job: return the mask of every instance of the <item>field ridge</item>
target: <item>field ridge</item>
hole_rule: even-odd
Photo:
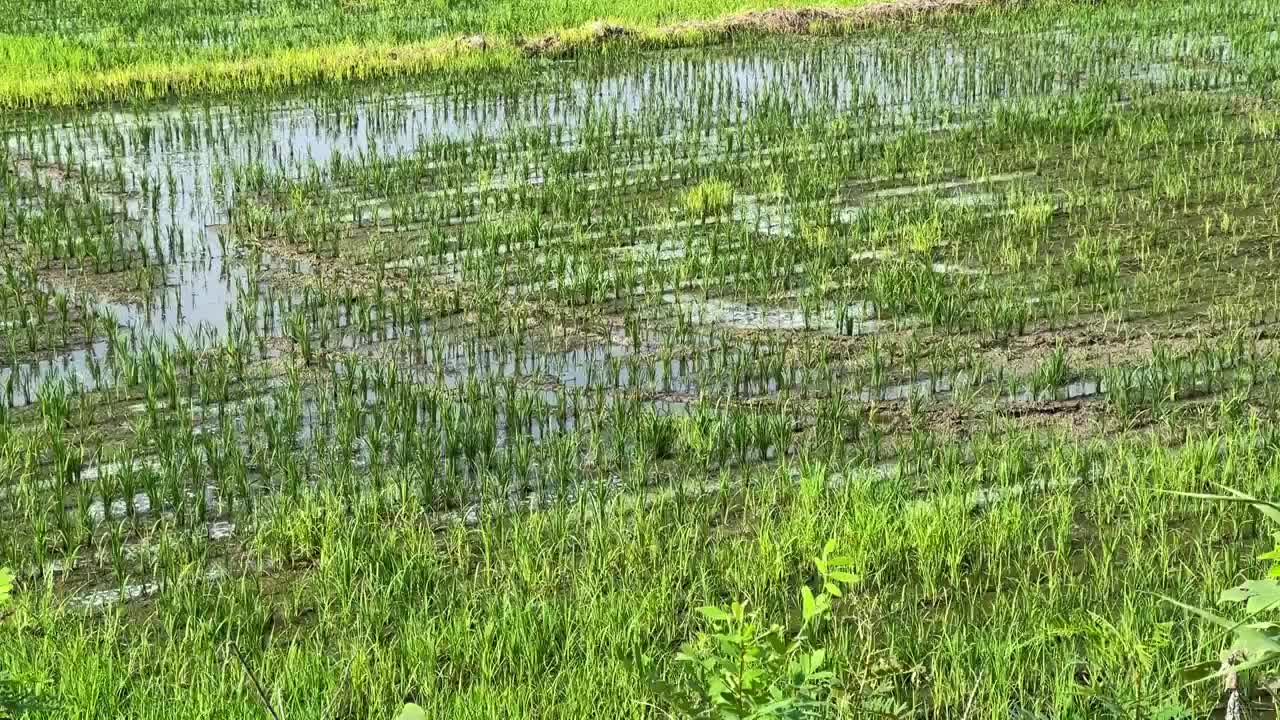
[[[733,12],[710,20],[686,20],[648,27],[641,23],[623,23],[603,18],[576,27],[513,36],[496,33],[450,35],[408,43],[375,44],[343,42],[314,47],[286,48],[244,58],[169,62],[148,60],[105,69],[17,73],[8,78],[0,77],[0,110],[25,110],[85,107],[122,103],[143,103],[191,96],[291,91],[311,84],[402,80],[427,77],[460,81],[474,79],[479,72],[518,71],[527,67],[521,59],[561,57],[586,50],[625,45],[640,49],[712,46],[739,35],[760,34],[846,33],[882,24],[909,22],[993,4],[991,0],[884,0],[856,6],[816,5]],[[13,67],[21,66],[20,57],[0,46],[0,57],[9,56]],[[37,48],[37,54],[56,53]]]

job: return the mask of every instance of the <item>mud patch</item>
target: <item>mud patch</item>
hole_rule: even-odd
[[[597,47],[616,40],[633,37],[637,34],[634,30],[618,25],[597,21],[575,29],[547,35],[524,42],[523,48],[526,54],[532,56],[556,55],[584,47]]]
[[[646,44],[669,46],[681,44],[681,38],[697,38],[702,42],[742,34],[804,34],[853,30],[882,24],[907,22],[925,17],[968,11],[999,1],[1012,2],[1017,0],[890,0],[851,8],[839,7],[780,8],[741,12],[709,20],[691,20],[643,31],[604,22],[593,22],[583,26],[523,40],[521,47],[528,57],[561,56],[586,48],[597,48],[618,40],[638,40]],[[482,35],[460,39],[468,47],[484,47],[490,44]]]
[[[702,24],[702,28],[726,33],[747,32],[780,33],[808,33],[831,28],[855,28],[886,22],[909,20],[925,15],[933,15],[972,9],[985,3],[981,0],[892,0],[885,2],[878,2],[854,8],[780,8],[739,13],[714,21]],[[697,23],[689,23],[693,27],[699,27]]]

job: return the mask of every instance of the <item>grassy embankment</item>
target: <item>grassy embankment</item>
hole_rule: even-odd
[[[142,1],[68,0],[61,2],[6,0],[0,3],[0,108],[71,106],[108,102],[143,101],[175,95],[274,91],[315,82],[404,78],[516,67],[532,41],[554,34],[569,44],[592,41],[592,22],[605,21],[630,28],[642,44],[685,44],[702,42],[715,35],[714,28],[685,27],[676,33],[661,29],[671,24],[764,8],[804,5],[791,1],[736,0],[639,2],[575,0],[547,3],[530,0],[466,2],[371,0],[332,3],[279,0]],[[866,4],[866,0],[836,0],[823,5],[846,9]]]

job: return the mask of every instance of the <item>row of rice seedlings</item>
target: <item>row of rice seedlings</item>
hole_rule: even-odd
[[[172,168],[170,167],[169,173],[169,177],[172,178]],[[180,134],[179,132],[178,134]]]
[[[211,364],[192,347],[180,347],[176,354],[193,373],[179,377],[178,362],[163,344],[149,346],[136,360],[112,358],[122,366],[117,376],[145,386],[145,400],[137,411],[150,440],[136,450],[172,456],[176,447],[190,447],[196,437],[206,438],[205,454],[225,458],[244,451],[256,459],[294,451],[305,430],[306,443],[338,449],[341,455],[377,466],[389,455],[402,463],[438,455],[446,464],[456,460],[453,490],[457,490],[491,463],[494,451],[510,447],[516,429],[534,440],[583,427],[583,406],[589,424],[627,428],[621,417],[604,422],[608,385],[587,384],[587,389],[518,391],[515,384],[506,385],[506,399],[501,403],[488,394],[497,378],[504,377],[505,362],[462,380],[421,386],[432,393],[405,405],[416,409],[403,427],[417,429],[402,441],[398,430],[385,433],[370,418],[392,423],[400,415],[379,404],[379,399],[400,394],[395,366],[386,380],[349,359],[332,368],[343,394],[308,399],[297,373],[288,374],[279,390],[271,392],[269,402],[250,402],[226,413],[228,375],[235,372],[235,355],[213,356]],[[1182,360],[1157,349],[1149,370],[1126,374],[1108,370],[1099,390],[1126,415],[1136,397],[1150,397],[1153,402],[1215,392],[1215,376],[1230,372],[1235,377],[1246,376],[1252,385],[1263,382],[1274,362],[1246,347],[1239,335],[1220,347],[1202,346]],[[830,367],[819,355],[799,377],[785,354],[776,356],[764,348],[750,350],[748,363],[727,354],[722,344],[718,355],[749,378],[757,373],[780,379],[764,383],[757,392],[778,396],[784,403],[776,415],[759,416],[755,431],[751,429],[753,411],[724,405],[716,424],[732,440],[719,446],[745,460],[748,447],[760,459],[793,451],[785,434],[793,431],[792,423],[777,425],[779,419],[795,414],[785,404],[794,386],[800,388],[797,400],[809,396],[805,388],[824,385],[836,398]],[[62,440],[61,428],[93,426],[93,419],[83,416],[96,400],[81,401],[75,412],[69,399],[83,392],[72,386],[53,384],[42,391],[39,406],[45,432],[57,432],[41,439],[40,447],[48,447],[49,456],[31,456],[56,477],[74,476],[85,464],[85,448],[72,446]],[[655,458],[664,458],[681,445],[673,441],[682,422],[645,413],[642,408],[637,417],[649,417],[632,436],[621,431],[613,439],[619,464],[628,452],[648,448]],[[172,426],[169,412],[186,412],[184,398],[214,398],[218,407],[201,410],[199,416],[216,422],[212,429],[223,429],[217,436],[195,423]],[[234,508],[236,487],[249,493],[245,475],[240,475],[223,495]],[[880,434],[871,427],[872,444],[865,452],[867,457],[880,457]],[[751,391],[750,379],[732,381],[733,395]],[[398,442],[419,442],[425,438],[435,450],[426,452],[418,445],[396,449]],[[629,364],[630,383],[645,374]],[[514,477],[508,465],[494,477]],[[419,438],[422,426],[440,428]],[[714,383],[719,371],[700,373]],[[704,440],[693,442],[692,447],[715,447]],[[226,443],[220,450],[206,444],[216,440]],[[200,466],[180,467],[176,477]],[[162,503],[150,498],[146,505],[158,508]],[[1063,379],[1066,372],[1059,367],[1054,375]],[[203,508],[198,516],[201,523],[208,519]],[[449,397],[457,397],[461,404],[449,405]],[[859,433],[856,421],[852,429],[856,440]],[[450,504],[466,501],[465,493]],[[872,348],[874,365],[878,346]]]
[[[1258,529],[1251,519],[1215,513],[1161,490],[1201,491],[1216,481],[1259,490],[1274,471],[1273,441],[1265,427],[1225,426],[1200,432],[1178,453],[1148,444],[1082,443],[1005,433],[974,437],[972,466],[939,449],[931,472],[879,478],[854,467],[810,465],[754,475],[744,489],[656,499],[646,507],[588,495],[533,515],[490,517],[474,532],[435,532],[421,515],[377,494],[344,499],[342,469],[320,469],[325,482],[296,501],[263,507],[251,544],[266,565],[285,577],[304,569],[309,582],[269,589],[254,563],[233,560],[230,578],[183,572],[210,563],[208,544],[177,533],[142,561],[164,585],[153,606],[159,637],[179,637],[197,649],[226,639],[205,617],[237,628],[253,663],[274,679],[313,665],[313,644],[344,658],[391,623],[410,623],[421,643],[387,650],[408,659],[449,641],[449,661],[476,672],[480,698],[545,686],[548,671],[528,645],[500,638],[551,635],[571,620],[590,649],[557,648],[553,679],[592,669],[590,689],[557,692],[557,709],[590,701],[626,717],[637,689],[633,674],[598,660],[668,645],[690,631],[668,609],[711,598],[746,595],[773,611],[787,610],[779,586],[797,573],[792,554],[836,536],[866,579],[852,602],[838,606],[844,628],[822,638],[841,664],[855,664],[870,651],[886,659],[881,671],[897,697],[920,713],[977,707],[984,713],[1008,712],[1010,704],[1035,712],[1081,712],[1101,696],[1116,702],[1139,702],[1179,669],[1180,651],[1210,640],[1193,625],[1172,625],[1159,605],[1139,601],[1143,592],[1160,591],[1191,601],[1210,596],[1243,565],[1229,544],[1253,542]],[[15,671],[40,672],[38,661],[71,668],[90,650],[165,673],[173,661],[162,654],[137,655],[106,623],[88,637],[85,650],[52,649],[71,628],[57,622],[52,639],[13,655]],[[288,661],[251,603],[289,619],[357,580],[378,590],[330,608],[294,638]],[[406,685],[447,712],[461,702],[434,673],[408,680],[392,672],[363,701],[378,706],[402,700]],[[506,601],[550,581],[570,596],[553,595],[539,614],[515,613]],[[449,615],[465,610],[469,617],[510,629],[487,634],[450,630]],[[638,631],[619,634],[609,618],[638,594],[649,600],[632,616]],[[189,676],[220,675],[216,653],[185,653]],[[75,697],[98,709],[124,712],[141,700],[91,693]],[[235,714],[257,712],[228,682],[214,686]],[[974,663],[1003,667],[998,682],[974,684]],[[410,596],[427,611],[416,622],[399,614]],[[501,673],[480,661],[495,651],[509,659]],[[306,697],[283,693],[297,713],[313,705]],[[1103,626],[1076,619],[1089,610],[1109,619]],[[1148,679],[1135,689],[1131,673],[1137,660]],[[1064,643],[1078,662],[1063,670],[1060,660]],[[424,576],[450,592],[422,592]],[[1087,572],[1088,584],[1060,580]],[[1228,545],[1194,541],[1210,534]],[[17,616],[20,624],[36,622],[34,614]],[[601,595],[600,576],[615,588]]]
[[[1094,259],[1098,251],[1091,249],[1090,241],[1085,241],[1077,246],[1077,255],[1079,259],[1074,274],[1076,284],[1092,284],[1097,285],[1101,283],[1087,280],[1099,271],[1093,268],[1099,267]],[[304,212],[299,214],[306,217],[308,221],[316,225],[317,229],[324,233],[328,232],[325,228],[332,226],[332,222],[325,219],[325,213],[316,216],[313,212]],[[592,272],[586,281],[589,287],[607,287],[609,283],[607,278],[596,272]],[[1116,269],[1113,261],[1108,261],[1112,264],[1099,266],[1110,276],[1114,276]],[[261,233],[270,221],[264,219],[259,215],[260,221],[253,229]],[[599,299],[593,294],[599,291],[588,290],[588,302],[593,298]],[[553,266],[556,270],[565,264],[563,260],[557,260]],[[281,232],[287,236],[295,232],[286,226]],[[543,265],[542,258],[538,255],[526,255],[538,259],[539,266]],[[485,265],[476,266],[482,273],[489,266]],[[481,223],[481,228],[485,227],[486,223]],[[1041,217],[1045,213],[1040,211]],[[305,235],[311,233],[301,232]]]
[[[583,50],[579,62],[613,60],[619,52],[591,53],[596,30],[564,31],[600,10],[584,3],[570,3],[555,12],[502,9],[449,8],[444,17],[417,18],[385,5],[334,14],[326,11],[271,8],[259,14],[279,18],[276,23],[242,22],[246,8],[239,6],[191,15],[137,9],[107,13],[71,11],[72,19],[51,27],[46,19],[27,20],[28,8],[19,6],[5,23],[11,37],[2,48],[14,71],[0,79],[0,102],[12,107],[152,100],[170,95],[243,91],[254,94],[324,82],[433,76],[437,82],[494,83],[493,76],[526,77],[528,72],[515,72],[517,45],[509,36],[549,29],[561,30],[553,45],[565,54]],[[1274,40],[1264,33],[1237,27],[1227,39],[1200,37],[1186,28],[1184,19],[1163,11],[1126,11],[1109,19],[1129,32],[1125,39],[1162,58],[1181,48],[1229,80],[1261,67],[1260,58],[1274,57]],[[1097,32],[1096,18],[1081,17],[1078,9],[1069,11],[1082,30],[1064,38],[1061,12],[1048,3],[1014,13],[985,12],[937,21],[947,33],[918,32],[932,39],[963,37],[977,29],[993,44],[1010,37],[1046,37],[1056,41],[1033,47],[1041,53],[1101,63],[1117,56],[1115,36]],[[634,34],[624,33],[605,47],[621,45],[623,51],[638,47],[707,43],[722,35],[714,26]],[[1239,17],[1259,18],[1258,26],[1272,16],[1269,5],[1256,1],[1244,3]],[[357,45],[338,48],[314,27],[343,27],[345,36]],[[618,14],[651,23],[656,20],[654,8],[637,5]],[[122,51],[112,27],[136,28],[128,47]],[[461,30],[466,33],[489,30],[497,33],[460,43],[452,38]],[[1182,17],[1216,13],[1198,4]],[[699,7],[698,13],[736,9],[726,5]],[[911,42],[903,33],[884,36],[894,44]],[[23,75],[24,68],[37,68],[42,72]]]
[[[10,206],[34,223],[63,201],[74,219],[33,240],[41,274],[83,256],[66,241],[96,199],[133,196],[145,246],[169,236],[162,263],[189,255],[183,228],[205,199],[232,212],[233,227],[218,251],[253,245],[223,324],[171,333],[112,323],[90,382],[26,377],[33,406],[0,415],[6,504],[2,561],[67,588],[109,585],[120,600],[158,591],[157,629],[197,654],[236,633],[268,677],[298,678],[269,644],[271,611],[283,607],[287,626],[318,605],[324,618],[296,636],[297,662],[316,670],[314,647],[349,655],[348,641],[403,623],[408,596],[435,621],[463,597],[500,599],[468,610],[513,632],[452,635],[450,662],[475,669],[493,697],[547,685],[547,662],[585,683],[562,707],[636,714],[634,678],[609,664],[588,671],[576,651],[539,654],[496,637],[560,637],[568,619],[592,631],[592,658],[673,645],[691,631],[675,609],[746,594],[779,613],[795,551],[834,534],[852,548],[866,583],[867,632],[835,645],[847,661],[892,652],[896,692],[919,709],[1071,713],[1089,706],[1075,679],[1057,671],[1062,619],[1107,610],[1118,632],[1075,627],[1064,636],[1087,661],[1090,686],[1132,703],[1143,689],[1114,679],[1141,658],[1145,677],[1164,677],[1198,632],[1161,630],[1165,618],[1135,593],[1157,591],[1197,600],[1235,571],[1251,531],[1146,488],[1204,490],[1212,479],[1254,489],[1271,472],[1268,430],[1239,420],[1266,411],[1276,392],[1273,354],[1231,332],[1275,313],[1264,283],[1232,314],[1209,308],[1213,338],[1192,349],[1143,352],[1075,367],[1061,349],[1028,353],[1041,363],[1020,372],[988,360],[989,351],[1126,311],[1122,326],[1158,331],[1163,312],[1202,310],[1197,293],[1267,251],[1246,238],[1264,229],[1275,181],[1267,115],[1222,113],[1212,98],[1113,105],[1135,85],[1114,86],[1168,42],[1152,30],[1125,55],[1078,43],[1030,54],[1036,62],[980,76],[993,97],[1000,78],[1045,93],[1051,63],[1095,75],[1085,100],[1011,100],[993,124],[939,129],[932,102],[863,122],[850,120],[837,77],[860,51],[823,50],[793,68],[826,80],[815,101],[780,93],[735,111],[731,65],[697,78],[698,58],[656,77],[695,76],[685,119],[628,113],[620,99],[574,109],[563,123],[422,143],[417,156],[356,145],[314,162],[268,129],[268,114],[204,123],[210,112],[180,110],[153,130],[87,121],[72,130],[97,137],[108,157],[136,152],[150,164],[139,176],[54,133],[16,146],[86,179],[75,190],[14,180]],[[1099,403],[1121,420],[1160,418],[1176,429],[1200,411],[1205,429],[1177,435],[1178,454],[1144,436],[1090,447],[1000,418],[1081,379],[1097,379]],[[557,615],[520,620],[501,604],[532,587],[569,587],[598,601],[600,576],[655,604],[629,634],[590,608],[541,595]],[[979,118],[986,95],[904,59],[894,82],[935,83]],[[87,647],[163,676],[170,656],[138,657],[97,624]],[[733,303],[769,316],[778,303],[805,316],[792,330],[747,330]],[[361,118],[392,124],[413,112],[363,109],[341,97],[324,106],[336,126]],[[74,666],[79,656],[33,645],[15,660],[19,673]],[[378,708],[405,697],[403,674],[390,668],[359,705]],[[988,434],[939,435],[938,416],[952,409],[992,424]],[[83,707],[132,715],[139,697],[87,693]],[[230,578],[208,575],[223,539],[215,524],[234,523]],[[275,608],[262,586],[292,570],[308,579]],[[620,574],[610,565],[566,577],[559,570],[614,557],[651,558]],[[1175,267],[1216,252],[1205,276],[1170,284]],[[1235,68],[1218,76],[1177,75],[1174,89],[1241,81]],[[1001,194],[974,207],[950,202],[966,182]],[[459,709],[429,673],[417,680],[446,716]],[[209,672],[227,713],[257,712]],[[865,306],[902,322],[860,336]],[[377,589],[334,607],[332,597],[356,580]],[[214,148],[196,164],[168,154],[203,143]],[[1000,682],[974,683],[973,666],[1001,666]],[[328,280],[274,288],[278,271]],[[887,126],[919,120],[931,129],[884,137]],[[423,597],[429,571],[456,592]],[[611,251],[652,242],[656,249],[626,260]],[[483,658],[517,658],[505,675]],[[1202,533],[1224,537],[1229,547],[1194,542]],[[804,459],[839,463],[830,477]],[[776,233],[768,207],[791,219]],[[112,205],[108,232],[126,234]],[[530,567],[538,555],[565,561]]]

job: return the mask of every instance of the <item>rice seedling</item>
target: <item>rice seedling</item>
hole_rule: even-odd
[[[128,102],[110,112],[12,113],[0,120],[0,560],[20,590],[0,621],[0,670],[75,717],[654,717],[794,702],[826,716],[1136,717],[1157,707],[1207,713],[1219,697],[1211,686],[1182,687],[1177,674],[1220,630],[1155,596],[1200,608],[1247,569],[1265,524],[1177,494],[1211,493],[1215,482],[1267,497],[1276,471],[1278,146],[1268,109],[1279,52],[1273,4],[1042,3],[917,18],[911,25],[841,24],[837,13],[801,38],[698,25],[667,38],[658,29],[692,12],[685,3],[619,9],[615,24],[583,25],[595,10],[574,3],[516,18],[509,2],[420,14],[377,2],[350,5],[350,42],[329,60],[317,29],[337,10],[216,3],[202,10],[72,3],[57,28],[22,6],[0,48],[52,44],[28,82],[0,71],[0,106]],[[859,580],[808,625],[797,588],[822,588],[811,562],[832,541]],[[734,672],[715,643],[729,642],[770,672]],[[707,634],[697,608],[750,607]],[[520,59],[528,36],[574,28]]]
[[[704,219],[713,216],[718,216],[732,208],[734,191],[732,186],[727,182],[716,180],[706,180],[695,186],[686,193],[684,200],[684,207],[690,215]]]

